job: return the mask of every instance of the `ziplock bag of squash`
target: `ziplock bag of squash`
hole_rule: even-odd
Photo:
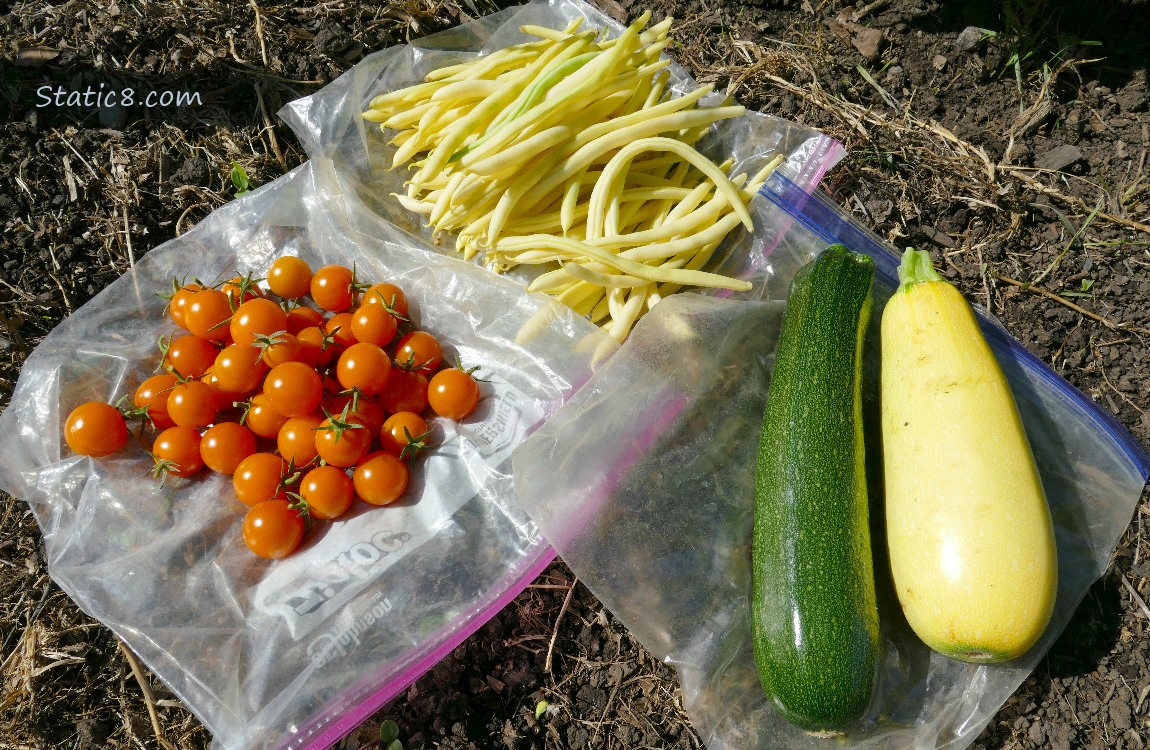
[[[1009,646],[985,642],[940,643],[904,615],[888,559],[880,436],[880,326],[888,301],[898,286],[899,255],[828,202],[776,176],[768,182],[756,239],[769,275],[758,288],[760,301],[685,294],[660,302],[611,361],[513,455],[517,499],[584,583],[653,652],[678,669],[686,709],[707,748],[820,747],[807,730],[831,730],[849,747],[969,745],[1057,639],[1090,585],[1102,575],[1150,474],[1150,457],[1125,428],[1041,362],[980,310],[974,318],[1012,392],[1049,508],[1054,551],[1044,533],[1034,535],[1033,631]],[[869,257],[874,265],[872,308],[861,342],[859,396],[874,593],[848,600],[874,604],[876,612],[859,618],[858,636],[874,665],[864,665],[842,703],[853,702],[841,720],[792,723],[761,686],[754,654],[752,579],[755,480],[759,438],[771,380],[786,291],[797,272],[834,243]],[[935,452],[936,466],[923,479],[963,483],[973,473],[947,464],[962,455],[963,445],[950,445],[951,454]],[[844,523],[844,513],[812,513],[792,530],[804,538]],[[957,660],[931,649],[922,639],[970,658],[1004,653],[1011,658],[991,664]],[[831,334],[804,336],[800,344],[811,350],[830,348]],[[857,449],[854,427],[826,440]],[[827,561],[821,566],[826,581],[845,579],[850,575]],[[831,469],[857,483],[854,457]],[[795,378],[825,378],[829,373],[801,364]],[[856,314],[840,333],[855,336],[862,318]],[[1018,482],[1029,485],[1025,461],[1017,466]],[[1048,570],[1056,571],[1056,594],[1049,596]],[[822,604],[834,610],[849,601],[840,597]],[[1005,521],[986,537],[1003,539]],[[933,547],[944,561],[948,546]],[[1043,532],[1042,514],[1032,523]],[[645,393],[634,383],[653,384]],[[790,635],[805,636],[800,624]],[[812,680],[826,676],[816,667]]]

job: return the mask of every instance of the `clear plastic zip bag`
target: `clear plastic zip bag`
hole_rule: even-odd
[[[144,256],[135,267],[57,327],[27,359],[9,408],[1,415],[0,486],[30,504],[43,531],[52,577],[83,609],[116,631],[201,719],[220,748],[302,747],[349,728],[431,666],[537,576],[554,555],[526,516],[506,502],[513,492],[507,464],[512,448],[590,374],[590,354],[602,344],[603,333],[546,297],[524,295],[521,286],[474,266],[416,246],[401,231],[380,226],[371,237],[356,233],[306,166],[216,211],[191,231]],[[163,293],[177,276],[216,282],[250,270],[257,274],[282,254],[299,255],[316,268],[328,263],[355,264],[361,279],[391,280],[407,292],[418,327],[436,334],[449,357],[484,366],[484,398],[474,414],[462,423],[433,419],[436,449],[420,461],[404,501],[382,509],[358,504],[348,515],[311,533],[302,550],[279,562],[260,560],[246,548],[239,530],[244,509],[223,474],[160,482],[147,475],[153,459],[135,445],[105,460],[73,455],[62,442],[62,422],[70,409],[88,399],[113,402],[132,391],[157,365],[156,340],[175,327],[165,321]],[[547,321],[527,343],[515,341],[522,322],[545,309]]]
[[[588,588],[653,652],[678,668],[686,710],[709,750],[825,747],[827,740],[813,738],[785,722],[759,685],[750,639],[750,552],[756,455],[774,348],[779,331],[786,287],[799,266],[836,241],[876,260],[876,303],[866,347],[863,384],[872,511],[881,497],[881,465],[873,438],[877,433],[878,326],[883,304],[895,287],[897,257],[876,238],[823,199],[778,176],[767,183],[755,220],[772,250],[755,291],[735,300],[686,294],[664,300],[641,321],[621,350],[563,407],[512,454],[517,500]],[[1150,457],[1125,429],[983,315],[983,327],[1015,393],[1051,505],[1059,553],[1059,593],[1053,619],[1039,643],[1023,657],[994,667],[963,664],[935,654],[917,640],[903,620],[883,563],[882,535],[874,535],[884,645],[877,697],[866,720],[835,746],[901,748],[968,746],[1059,636],[1092,582],[1102,575],[1150,474]]]
[[[132,270],[60,324],[28,358],[11,401],[0,420],[0,487],[30,504],[43,533],[51,576],[82,609],[114,630],[202,721],[220,750],[327,748],[398,694],[521,592],[555,556],[533,521],[511,500],[510,451],[592,375],[593,365],[616,348],[597,328],[543,295],[527,295],[520,280],[499,276],[445,254],[428,231],[387,196],[401,187],[403,174],[382,168],[389,156],[382,134],[359,117],[373,95],[409,84],[435,65],[479,54],[517,40],[522,22],[561,27],[578,14],[616,34],[620,27],[578,0],[537,1],[440,34],[370,55],[322,91],[283,110],[312,159],[305,166],[217,210],[192,230],[145,255]],[[60,434],[68,410],[86,400],[113,401],[133,391],[156,363],[155,341],[173,328],[163,323],[161,297],[175,276],[220,281],[236,272],[260,271],[281,254],[300,255],[312,264],[355,263],[361,277],[392,280],[408,292],[419,326],[443,338],[448,356],[481,366],[488,379],[479,411],[462,424],[436,423],[437,450],[422,462],[408,501],[395,508],[361,509],[332,524],[290,559],[268,564],[251,556],[238,533],[241,510],[223,476],[157,483],[146,475],[152,459],[137,448],[100,461],[67,452]],[[814,130],[754,113],[720,125],[702,147],[712,155],[733,156],[744,170],[780,151],[788,158],[780,171],[808,190],[844,155],[841,145]],[[730,242],[721,271],[764,279],[765,235],[742,233]],[[691,85],[682,69],[675,69],[676,87]]]
[[[526,23],[560,30],[572,20],[583,19],[583,30],[601,29],[616,37],[624,28],[582,0],[534,0],[525,5],[510,8],[403,46],[386,49],[368,56],[347,73],[315,94],[288,104],[278,113],[292,128],[312,161],[323,165],[335,188],[353,208],[348,215],[369,223],[383,221],[425,239],[428,245],[451,253],[452,236],[436,237],[420,216],[406,211],[390,194],[404,194],[408,168],[389,168],[397,147],[387,142],[393,134],[360,117],[374,96],[421,82],[426,74],[442,66],[462,63],[506,46],[537,39],[519,30]],[[719,121],[696,147],[718,163],[729,157],[736,163],[728,174],[753,174],[778,153],[786,159],[777,171],[805,190],[811,190],[846,153],[841,144],[816,130],[776,117],[751,111],[733,120]],[[728,255],[725,263],[717,259],[711,270],[736,276],[746,276],[748,264],[761,257],[760,248],[731,242],[726,247],[751,250]],[[672,61],[668,89],[677,96],[698,88],[687,71]],[[716,106],[724,97],[714,92],[700,102],[701,106]]]

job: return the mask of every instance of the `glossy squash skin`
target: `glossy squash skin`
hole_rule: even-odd
[[[1057,587],[1057,558],[1052,521],[1038,471],[1009,385],[980,329],[971,308],[958,291],[934,272],[927,254],[908,249],[900,273],[903,283],[885,307],[881,324],[882,354],[881,391],[886,527],[889,558],[898,599],[912,629],[932,649],[959,660],[986,664],[1008,660],[1025,653],[1039,638],[1051,618]]]
[[[872,303],[873,261],[839,245],[830,247],[798,272],[790,291],[764,416],[756,478],[756,501],[752,559],[752,619],[755,656],[761,684],[783,716],[813,734],[835,734],[864,717],[871,703],[879,655],[879,626],[871,550],[861,413],[861,351]]]

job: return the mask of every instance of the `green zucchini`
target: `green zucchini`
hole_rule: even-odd
[[[869,527],[860,395],[862,344],[872,306],[873,260],[834,244],[798,271],[790,289],[765,411],[756,470],[754,530],[752,554],[752,619],[754,652],[761,683],[781,714],[796,726],[815,734],[835,734],[864,716],[870,704],[878,663],[879,631]]]

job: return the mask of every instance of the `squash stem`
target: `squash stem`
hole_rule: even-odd
[[[913,285],[930,281],[943,281],[942,277],[934,270],[930,256],[927,251],[919,251],[909,247],[904,252],[898,271],[899,285],[898,291],[905,291]]]

